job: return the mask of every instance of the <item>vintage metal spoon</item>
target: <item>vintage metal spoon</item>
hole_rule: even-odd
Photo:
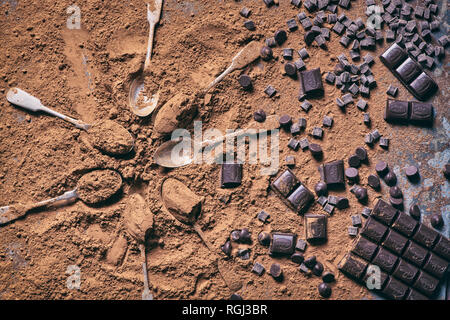
[[[157,164],[163,167],[170,168],[175,168],[189,165],[193,160],[193,144],[191,139],[180,139],[176,140],[170,140],[162,144],[156,151],[154,155],[154,159]],[[223,142],[224,140],[242,135],[252,129],[262,131],[270,131],[279,128],[279,117],[276,115],[272,115],[267,117],[265,122],[261,123],[253,121],[248,125],[246,129],[240,130],[217,138],[212,140],[206,140],[201,143],[201,148],[204,148],[208,146],[213,146],[218,143]],[[181,151],[191,150],[189,152],[181,152]]]
[[[227,75],[235,70],[243,68],[258,58],[260,55],[261,44],[256,41],[252,41],[249,43],[235,55],[230,66],[220,75],[213,81],[209,84],[205,91],[207,92],[221,81]]]
[[[153,43],[155,26],[159,22],[162,8],[162,0],[155,0],[153,8],[151,8],[149,3],[147,3],[147,19],[149,23],[149,34],[146,57],[143,69],[136,74],[132,80],[130,87],[128,99],[129,101],[129,105],[133,113],[141,117],[147,116],[153,112],[158,104],[160,91],[155,94],[149,99],[144,96],[140,98],[144,101],[139,101],[140,96],[143,95],[145,77],[148,72],[152,55]]]

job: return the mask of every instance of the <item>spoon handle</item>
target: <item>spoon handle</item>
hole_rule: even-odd
[[[53,198],[39,202],[33,205],[32,208],[38,208],[46,206],[49,206],[57,202],[66,201],[68,202],[71,201],[78,199],[77,189],[73,189],[75,190],[68,191],[61,195],[54,198]]]
[[[146,256],[145,245],[141,244],[140,243],[139,247],[141,255],[142,265],[143,272],[144,278],[144,291],[147,292],[149,291],[149,283],[146,259]]]
[[[17,88],[11,88],[7,94],[7,100],[13,104],[34,112],[41,111],[57,117],[62,119],[75,125],[78,129],[88,130],[91,126],[81,121],[62,114],[54,110],[44,106],[39,99],[35,97],[21,89]]]
[[[144,71],[147,71],[150,65],[150,63],[152,56],[153,45],[154,37],[155,23],[150,23],[148,43],[146,57],[144,65]]]
[[[205,91],[206,92],[207,92],[223,79],[224,77],[233,71],[234,71],[235,68],[233,64],[231,64],[226,70],[213,81],[209,84]]]
[[[232,138],[240,136],[247,133],[247,130],[243,129],[242,129],[216,138],[211,140],[204,140],[202,143],[202,148],[208,147],[209,146],[213,146],[224,141],[229,138]]]

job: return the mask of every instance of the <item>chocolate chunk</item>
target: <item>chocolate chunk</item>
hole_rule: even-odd
[[[416,231],[412,239],[416,241],[420,244],[429,249],[431,249],[437,239],[439,235],[436,231],[428,227],[423,224],[419,224],[419,226]]]
[[[247,243],[251,242],[251,234],[248,229],[249,228],[243,228],[240,232],[239,238],[239,242],[243,243]]]
[[[307,242],[301,239],[298,239],[296,244],[295,249],[300,251],[304,251],[306,250]]]
[[[366,201],[368,196],[367,189],[363,187],[359,186],[355,186],[350,190],[360,202],[364,202]]]
[[[325,81],[330,84],[334,84],[335,83],[336,75],[334,73],[330,72],[328,72],[325,78]]]
[[[380,187],[380,178],[379,180],[378,176],[371,174],[373,175],[369,175],[368,180],[368,185],[372,187],[373,189],[378,190]]]
[[[378,161],[380,162],[377,162],[375,169],[377,173],[381,178],[389,172],[389,169],[387,163],[383,161]]]
[[[318,262],[316,262],[316,263],[312,269],[312,273],[317,276],[321,276],[324,270],[324,267],[322,263]]]
[[[223,163],[222,165],[221,176],[221,188],[231,188],[236,187],[240,185],[242,181],[242,173],[243,165],[239,163]]]
[[[356,227],[357,226],[361,226],[362,224],[362,220],[360,216],[358,215],[355,215],[351,216],[352,225]]]
[[[266,119],[266,114],[264,110],[260,109],[261,110],[257,110],[254,114],[254,120],[261,123],[262,121],[263,123]]]
[[[256,29],[255,23],[251,20],[246,21],[244,23],[244,27],[249,30],[252,31]]]
[[[332,215],[334,211],[335,206],[334,208],[334,206],[330,204],[326,204],[323,209],[324,211],[330,215]]]
[[[385,287],[381,292],[389,298],[395,300],[402,300],[405,296],[408,289],[408,287],[399,281],[392,277],[389,277],[389,278]]]
[[[273,263],[270,268],[270,273],[273,278],[277,280],[280,280],[282,277],[282,271],[281,266],[277,263]]]
[[[267,222],[267,221],[270,217],[270,215],[266,212],[263,210],[261,210],[259,214],[257,216],[258,220],[259,220],[264,223]]]
[[[306,230],[306,239],[310,242],[319,242],[327,240],[327,217],[324,215],[316,215],[308,214],[304,216],[306,220],[305,226]]]
[[[286,155],[285,162],[288,167],[295,167],[296,162],[296,158],[294,156],[290,155],[288,155],[287,157]],[[291,131],[292,133],[292,130]]]
[[[289,62],[284,65],[284,68],[287,75],[291,77],[296,77],[297,73],[297,68],[295,64]]]
[[[317,260],[316,256],[312,256],[308,258],[304,261],[305,266],[309,268],[310,269],[311,269],[316,265],[317,261]]]
[[[244,74],[239,77],[238,81],[242,88],[247,91],[252,89],[252,83],[251,78],[247,75]]]
[[[420,221],[421,213],[420,209],[418,205],[413,205],[412,207],[411,205],[409,212],[410,216],[419,221]]]
[[[274,36],[275,40],[278,45],[282,45],[287,39],[287,35],[286,31],[282,30],[279,30],[275,32]]]
[[[291,48],[284,48],[282,52],[282,55],[285,60],[292,60],[293,58],[293,49]]]
[[[250,258],[250,249],[246,248],[248,249],[239,249],[237,253],[237,257],[239,257],[243,260],[249,260]]]
[[[364,218],[368,218],[371,214],[372,213],[372,209],[367,207],[364,207],[361,214]]]
[[[395,218],[397,214],[397,210],[390,205],[386,202],[384,200],[380,199],[376,204],[372,212],[373,217],[387,225],[391,225]]]
[[[372,263],[380,267],[380,268],[388,273],[392,272],[397,262],[398,258],[397,256],[393,254],[389,251],[381,247],[378,251],[373,260]]]
[[[221,247],[222,252],[226,255],[229,256],[231,256],[232,246],[231,247],[231,243],[232,242],[228,241]]]
[[[384,177],[384,179],[387,185],[392,186],[393,186],[397,183],[397,179],[395,174],[394,172],[390,170]]]
[[[256,261],[252,269],[252,272],[258,275],[258,276],[262,276],[264,274],[265,270],[264,266],[257,262]]]
[[[326,283],[330,283],[335,281],[335,275],[331,272],[326,272],[324,273],[323,273],[322,277],[322,281]]]
[[[265,46],[261,48],[260,54],[261,58],[265,61],[271,60],[273,56],[273,52],[272,50],[269,46]]]
[[[349,207],[349,200],[347,198],[343,197],[338,197],[336,204],[336,208],[338,208],[340,210],[344,209]]]
[[[323,120],[323,124],[326,128],[327,127],[331,128],[333,124],[333,118],[328,116],[325,116]]]
[[[413,287],[424,294],[429,297],[433,297],[437,289],[439,284],[439,280],[422,271],[420,271],[418,276],[417,279],[413,285]]]
[[[407,101],[403,101],[395,100],[388,99],[386,103],[386,107],[384,115],[384,119],[389,122],[407,122],[409,119],[409,113],[410,113],[409,109],[409,104]]]
[[[271,241],[271,237],[270,234],[263,231],[258,234],[258,241],[261,245],[265,246],[269,246]]]
[[[397,186],[394,186],[390,188],[389,192],[391,197],[394,198],[402,198],[403,196],[401,189]]]
[[[354,182],[356,182],[358,179],[359,178],[358,171],[356,168],[351,167],[346,169],[345,170],[345,175],[349,181]]]
[[[303,213],[307,210],[309,206],[314,200],[314,196],[310,190],[305,187],[306,186],[301,185],[289,196],[287,200],[294,209],[296,211],[299,213]]]
[[[301,139],[300,142],[300,147],[302,150],[306,150],[309,146],[309,142],[308,142],[307,138],[303,138],[305,139]]]
[[[327,195],[328,192],[326,182],[325,184],[322,180],[315,185],[315,186],[314,190],[318,197],[319,196],[323,196]]]
[[[363,120],[366,125],[366,126],[370,126],[371,121],[370,116],[370,114],[368,113],[364,113],[363,118]]]
[[[389,89],[385,92],[389,95],[393,97],[396,97],[398,92],[398,88],[394,86],[391,85],[387,88]]]
[[[358,281],[359,280],[361,279],[367,267],[368,263],[365,261],[351,254],[347,254],[338,264],[338,269],[350,277]]]
[[[319,294],[323,297],[325,298],[329,298],[331,296],[332,290],[330,286],[326,283],[321,283],[318,287]]]
[[[310,277],[312,273],[311,274],[311,270],[303,263],[302,263],[299,268],[300,272],[301,272],[307,276]]]
[[[365,99],[360,99],[357,104],[358,109],[362,110],[360,111],[365,111],[367,107],[367,101],[363,100]]]
[[[405,168],[405,173],[407,177],[410,181],[416,181],[419,176],[418,168],[415,166],[412,165]]]
[[[298,8],[301,6],[302,1],[300,0],[291,0],[291,4]]]
[[[434,110],[432,104],[413,101],[411,101],[411,110],[410,121],[413,123],[421,125],[428,125],[426,126],[432,125],[434,116]]]
[[[450,240],[447,238],[443,236],[440,236],[435,245],[433,249],[433,251],[439,255],[447,260],[450,260]]]
[[[355,151],[355,155],[359,158],[360,162],[363,162],[367,160],[367,153],[366,149],[362,147],[357,147]]]
[[[322,129],[318,127],[314,127],[312,131],[312,136],[317,139],[322,139],[323,137],[323,131]]]
[[[304,40],[306,45],[309,46],[312,44],[315,39],[317,35],[317,33],[311,30],[309,31],[307,31],[304,36]]]
[[[397,217],[395,221],[392,223],[392,227],[397,231],[398,231],[407,237],[411,237],[418,223],[411,217],[403,212],[399,212]]]
[[[280,233],[272,233],[272,239],[270,245],[269,251],[270,255],[290,255],[295,252],[294,251],[296,242],[296,237],[298,237],[294,234]]]
[[[288,147],[293,150],[296,151],[298,150],[300,144],[298,140],[294,139],[291,139],[288,144]]]
[[[387,227],[380,223],[375,220],[373,219],[375,218],[370,217],[366,222],[360,234],[370,239],[376,243],[380,243],[387,231]]]
[[[358,227],[348,227],[348,232],[349,236],[354,237],[358,235]]]
[[[251,13],[251,10],[249,8],[245,7],[243,7],[240,11],[240,15],[243,17],[248,18]]]
[[[382,243],[383,246],[389,249],[393,252],[399,255],[403,252],[403,250],[405,247],[408,240],[408,239],[397,232],[391,229],[390,228],[386,236],[386,237]]]
[[[306,100],[302,103],[301,108],[306,112],[307,112],[311,109],[312,105],[308,100]]]
[[[287,24],[288,29],[292,32],[298,29],[298,26],[295,20],[296,19],[291,19],[286,22]]]
[[[277,93],[276,89],[274,89],[270,84],[269,87],[268,85],[264,91],[269,97],[272,97]]]
[[[406,259],[415,265],[420,268],[424,263],[426,259],[428,252],[426,249],[412,241],[409,241],[406,247],[402,257]]]
[[[296,253],[292,254],[290,258],[292,262],[296,263],[297,264],[302,264],[304,260],[304,256],[300,253]]]
[[[239,294],[235,293],[233,293],[230,298],[229,300],[243,300],[241,296]],[[274,2],[273,1],[273,0],[270,0],[270,1]],[[265,0],[265,1],[269,1],[269,0]]]
[[[360,157],[357,156],[357,155],[353,155],[349,157],[348,162],[349,166],[354,168],[358,168],[360,165],[360,161],[361,163]]]
[[[352,249],[352,253],[354,253],[366,260],[371,261],[378,247],[377,244],[374,243],[370,241],[365,238],[360,236],[355,240],[354,245]]]
[[[326,207],[324,206],[326,205],[328,201],[327,197],[323,196],[320,196],[317,201],[322,207]]]
[[[332,185],[331,186],[344,183],[344,164],[342,160],[338,160],[338,161],[331,162],[324,164],[319,167],[319,171],[321,176],[322,181],[324,181],[328,186]]]
[[[428,300],[428,298],[417,291],[415,290],[410,288],[408,293],[405,299],[406,300]]]
[[[286,198],[287,196],[291,194],[300,183],[300,182],[294,174],[288,169],[280,175],[278,179],[277,179],[273,182],[271,186],[274,191],[278,192],[281,196]]]
[[[315,158],[319,158],[321,157],[323,153],[322,149],[320,145],[311,143],[310,145],[309,143],[309,148],[311,152],[311,153]]]
[[[300,73],[301,77],[301,84],[304,94],[308,95],[309,96],[322,96],[324,92],[324,91],[320,69],[321,68],[316,68],[318,69],[307,70],[309,71],[303,71]]]
[[[429,257],[425,263],[423,267],[423,269],[432,275],[438,278],[438,279],[442,279],[446,273],[449,263],[435,254],[434,253],[430,253]]]

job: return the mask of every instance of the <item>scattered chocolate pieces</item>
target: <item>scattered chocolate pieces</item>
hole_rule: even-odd
[[[252,89],[252,83],[251,78],[247,75],[243,74],[239,77],[238,81],[241,86],[244,90],[248,91]]]
[[[327,185],[327,184],[322,181],[319,181],[315,186],[314,190],[318,197],[319,196],[326,196],[328,192]]]
[[[307,214],[305,217],[306,239],[310,242],[321,242],[327,240],[327,216],[323,215],[318,215]]]
[[[267,222],[270,217],[270,215],[266,212],[263,210],[259,212],[257,216],[258,220],[259,220],[264,223]]]
[[[264,266],[261,264],[257,262],[256,261],[252,269],[252,272],[258,275],[258,276],[262,276],[264,274],[265,270]]]
[[[330,286],[326,283],[321,283],[318,287],[319,294],[323,297],[325,298],[329,298],[331,296],[332,290]],[[342,0],[341,1],[342,3]]]
[[[325,182],[328,186],[332,186],[342,184],[344,184],[344,164],[342,160],[337,160],[339,161],[330,162],[319,166],[319,171],[321,176],[321,180]]]
[[[271,237],[269,233],[263,231],[258,234],[258,241],[261,245],[265,246],[269,246],[271,241]]]
[[[312,97],[318,97],[323,96],[324,92],[320,68],[316,68],[318,69],[314,69],[300,72],[301,94],[299,95],[304,95]]]
[[[254,112],[254,120],[261,123],[265,121],[266,119],[266,114],[264,110],[261,109]]]
[[[242,164],[238,163],[223,163],[222,165],[221,176],[221,188],[231,188],[236,187],[240,185],[242,181],[242,168],[243,168]]]
[[[281,266],[277,263],[273,263],[270,268],[270,273],[273,278],[277,280],[280,280],[282,277],[282,271]]]

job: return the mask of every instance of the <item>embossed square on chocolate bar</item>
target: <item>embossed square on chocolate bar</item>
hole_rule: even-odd
[[[397,231],[398,231],[407,237],[411,237],[418,223],[417,221],[410,216],[403,212],[399,212],[399,213],[395,221],[393,222],[392,227]]]
[[[288,169],[282,173],[271,185],[272,189],[280,194],[282,197],[287,198],[295,189],[300,183],[300,182],[290,169]]]
[[[384,115],[384,119],[388,122],[402,122],[406,123],[409,119],[409,102],[407,101],[403,101],[397,100],[387,99],[386,103],[386,107]]]
[[[423,224],[419,224],[419,226],[417,230],[412,238],[414,240],[425,247],[429,249],[432,247],[439,235],[436,231],[428,227]]]
[[[366,238],[360,236],[360,237],[355,240],[355,243],[352,252],[363,258],[368,261],[371,261],[378,247],[378,245],[371,241],[366,239]]]
[[[408,286],[407,286],[401,282],[392,277],[389,277],[388,281],[385,287],[382,291],[383,294],[389,298],[395,300],[402,300],[406,294],[407,290],[408,290]]]
[[[433,251],[437,253],[439,255],[447,260],[450,260],[450,240],[447,238],[443,236],[440,236],[435,245],[433,249]]]
[[[293,191],[287,200],[295,210],[296,211],[300,213],[301,212],[305,212],[311,203],[313,200],[314,202],[314,196],[312,192],[307,188],[303,185],[300,185],[297,189]]]
[[[406,84],[410,83],[422,72],[422,68],[413,60],[411,58],[407,58],[396,70],[397,74],[401,77]]]
[[[426,262],[423,268],[426,271],[432,275],[440,279],[444,276],[448,268],[449,262],[441,258],[435,254],[434,253],[430,253],[429,257]]]
[[[433,121],[434,114],[434,110],[432,104],[428,103],[419,102],[415,101],[411,101],[411,108],[410,121],[417,124],[428,125],[432,125]]]
[[[372,262],[374,264],[378,266],[385,271],[389,273],[391,273],[398,259],[398,257],[386,249],[381,247],[380,248],[378,252],[375,256]]]
[[[321,177],[322,181],[323,181],[328,185],[336,185],[343,184],[344,182],[344,164],[343,160],[337,160],[339,161],[330,162],[319,166],[319,170]]]
[[[397,232],[391,229],[390,228],[386,236],[386,237],[382,243],[383,246],[389,249],[393,252],[399,255],[403,252],[403,250],[405,247],[408,240],[408,239]]]
[[[271,242],[269,249],[269,253],[272,255],[291,255],[295,250],[297,236],[295,234],[283,233],[272,233],[272,237]]]
[[[419,269],[411,264],[400,258],[399,262],[392,275],[410,285],[412,285],[416,276],[419,271]]]
[[[413,285],[413,287],[424,294],[429,297],[433,297],[437,289],[439,284],[439,280],[435,278],[423,271],[420,271],[419,275],[418,275],[417,279]]]
[[[370,217],[366,222],[360,234],[366,237],[378,244],[386,233],[387,231],[387,227],[381,223],[377,221],[372,217]]]
[[[391,225],[392,222],[395,218],[397,214],[397,210],[385,201],[381,199],[379,199],[374,208],[372,211],[372,215],[373,217],[387,225]]]
[[[367,268],[368,263],[362,259],[353,255],[353,254],[348,253],[338,264],[338,269],[342,272],[346,274],[357,281],[361,279],[363,275]]]
[[[434,94],[437,89],[437,85],[435,81],[429,76],[424,72],[422,72],[410,85],[410,87],[414,90],[415,94],[416,97],[421,100],[425,100],[429,97]]]
[[[318,97],[323,96],[324,90],[320,68],[316,68],[318,69],[314,69],[300,72],[301,86],[305,95],[309,96]]]
[[[380,60],[389,68],[393,70],[399,66],[408,56],[407,53],[397,44],[395,43],[390,47],[380,56]]]
[[[307,214],[305,217],[306,239],[311,242],[321,242],[327,240],[327,216],[323,215],[319,215]]]
[[[404,252],[402,257],[413,263],[415,265],[420,268],[423,265],[428,253],[428,251],[424,248],[413,241],[409,241]]]

